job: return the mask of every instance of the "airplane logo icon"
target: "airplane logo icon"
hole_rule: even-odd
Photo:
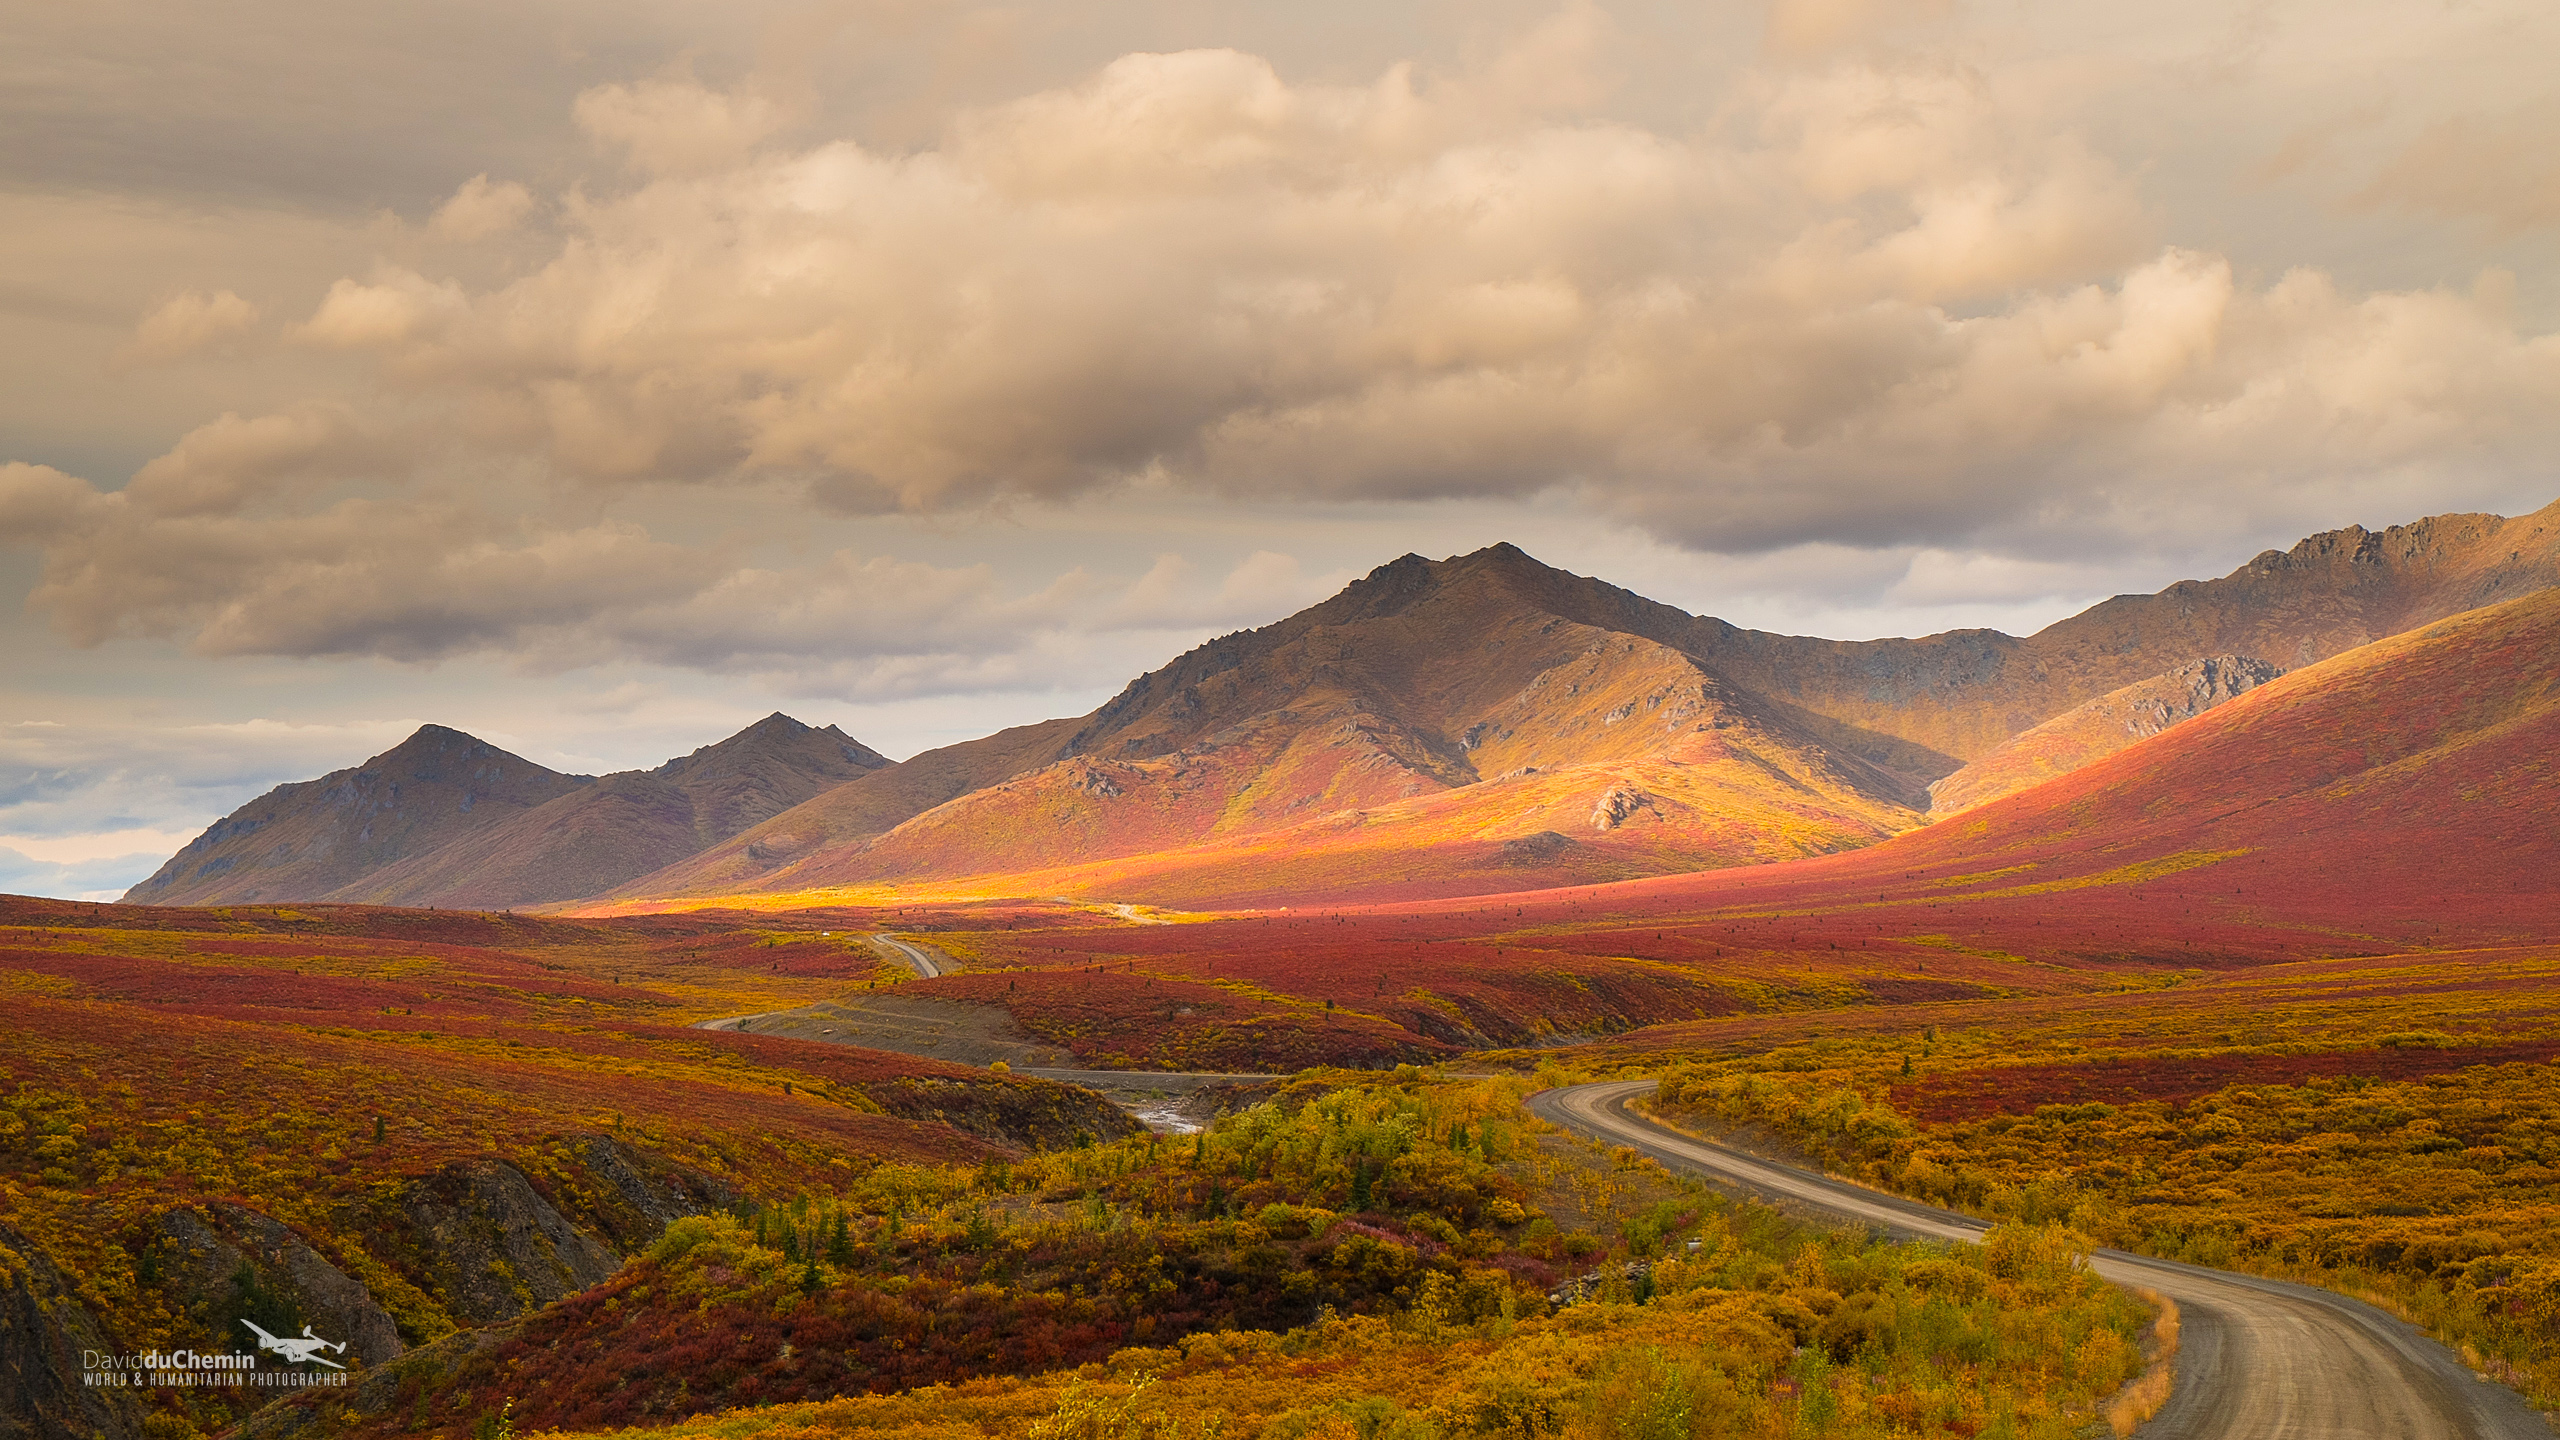
[[[345,1342],[331,1342],[314,1335],[308,1323],[303,1327],[301,1337],[277,1337],[251,1321],[243,1319],[242,1323],[259,1336],[258,1350],[277,1352],[288,1363],[314,1363],[343,1370],[344,1366],[320,1356],[318,1352],[325,1349],[343,1353],[346,1348]]]

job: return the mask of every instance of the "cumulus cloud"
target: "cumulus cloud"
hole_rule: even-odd
[[[259,316],[258,308],[229,289],[221,289],[209,295],[189,290],[173,297],[143,317],[131,341],[116,353],[117,363],[128,365],[162,364],[188,358],[216,349],[251,330]]]
[[[385,348],[408,342],[429,342],[439,334],[443,324],[466,313],[467,301],[461,288],[452,282],[436,283],[409,269],[386,265],[368,283],[345,277],[334,282],[312,317],[292,331],[294,338],[318,347],[340,349]]]
[[[284,413],[245,419],[231,412],[186,434],[173,449],[142,466],[123,492],[127,502],[161,516],[177,517],[234,514],[250,503],[300,486],[376,472],[399,464],[398,451],[381,437],[366,433],[345,405],[312,403]]]
[[[1429,86],[1403,66],[1364,86],[1294,84],[1257,56],[1218,50],[1124,56],[1081,82],[957,116],[939,146],[895,155],[843,141],[776,151],[777,107],[676,79],[589,91],[579,117],[647,172],[629,191],[571,203],[564,248],[536,273],[483,292],[395,268],[338,283],[299,334],[310,343],[379,350],[396,382],[467,411],[475,435],[589,481],[797,477],[822,504],[855,513],[1073,495],[1147,476],[1218,493],[1369,499],[1527,494],[1563,485],[1688,545],[1734,551],[1818,539],[1960,541],[2015,522],[2031,489],[2047,525],[2114,524],[2135,490],[2173,526],[2213,504],[2223,475],[2426,467],[2457,443],[2466,465],[2522,466],[2551,438],[2554,351],[2454,291],[2348,294],[2307,273],[2252,290],[2216,255],[2157,245],[2134,178],[1985,75],[1948,60],[1869,56],[1760,75],[1700,134],[1486,109],[1464,85]]]
[[[492,182],[485,172],[472,177],[436,209],[429,223],[429,231],[438,238],[463,243],[477,242],[515,229],[533,209],[535,202],[531,191],[519,182]]]
[[[36,466],[0,470],[0,517],[46,553],[34,601],[68,637],[181,636],[202,653],[438,657],[497,650],[549,666],[600,653],[701,670],[774,668],[868,685],[979,684],[1026,663],[1020,633],[1072,623],[1115,629],[1265,618],[1330,589],[1275,551],[1213,581],[1176,556],[1126,588],[1071,572],[1028,599],[986,573],[850,551],[791,566],[625,521],[558,518],[582,505],[703,485],[793,493],[837,515],[932,514],[1131,491],[1315,503],[1564,497],[1694,552],[1890,552],[1911,604],[2012,600],[2060,581],[2035,565],[2299,511],[2302,493],[2343,489],[2421,514],[2447,479],[2539,475],[2560,427],[2560,339],[2520,323],[2504,287],[2356,289],[2310,267],[2257,276],[2175,234],[2145,197],[2141,169],[2075,127],[2053,81],[1902,43],[1948,13],[1932,0],[1791,0],[1771,13],[1768,64],[1745,69],[1694,124],[1611,116],[1606,16],[1571,7],[1472,68],[1387,67],[1363,83],[1311,83],[1233,48],[1126,54],[1073,81],[954,111],[931,139],[909,146],[799,137],[808,117],[762,90],[666,77],[584,90],[575,121],[623,169],[558,196],[548,258],[493,278],[434,275],[413,254],[334,281],[290,339],[344,355],[373,391],[204,425],[112,493]],[[2529,146],[2505,145],[2468,172],[2392,181],[2391,204],[2474,205],[2531,169]],[[540,202],[482,174],[451,194],[429,229],[455,242],[504,233]],[[2528,184],[2500,223],[2540,223]]]
[[[99,507],[102,499],[83,481],[51,467],[17,462],[0,463],[0,541],[42,545],[64,538]]]

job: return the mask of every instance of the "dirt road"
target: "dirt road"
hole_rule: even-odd
[[[887,933],[877,933],[869,938],[894,952],[918,973],[920,978],[934,978],[950,972],[947,957],[920,945],[899,939]]]
[[[2322,1290],[2104,1250],[2092,1260],[2097,1272],[2115,1283],[2152,1289],[2176,1299],[2184,1317],[2171,1403],[2136,1433],[2147,1440],[2547,1440],[2554,1431],[2511,1390],[2476,1376],[2445,1348],[2377,1309]],[[1626,1107],[1652,1080],[1575,1086],[1538,1093],[1527,1104],[1541,1118],[1607,1142],[1632,1147],[1672,1168],[1727,1182],[1760,1196],[1907,1236],[1975,1241],[1985,1228],[1982,1222],[1749,1156],[1665,1129]]]

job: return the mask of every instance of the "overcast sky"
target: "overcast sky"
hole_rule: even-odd
[[[2309,532],[2454,510],[2529,511],[2560,493],[2560,11],[2542,0],[2079,4],[1856,0],[1704,5],[1056,0],[1019,9],[867,0],[250,0],[0,7],[0,585],[20,608],[0,639],[0,891],[118,893],[206,823],[271,785],[354,763],[435,720],[575,772],[655,764],[780,709],[897,755],[1091,705],[1209,634],[1274,620],[1406,550],[1438,557],[1509,539],[1545,560],[1745,625],[1850,638],[1985,624],[2026,633],[2109,594],[2221,573]]]

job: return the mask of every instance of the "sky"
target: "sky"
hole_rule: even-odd
[[[656,765],[780,710],[896,756],[1091,706],[1196,642],[1287,615],[1407,551],[1437,558],[1506,540],[1553,564],[1744,625],[1848,639],[1986,625],[2025,634],[2109,595],[2219,574],[2312,532],[2454,511],[2529,512],[2560,493],[2560,10],[2538,0],[2091,4],[1900,0],[1655,4],[1063,0],[1014,8],[901,0],[249,0],[223,5],[0,5],[0,591],[0,892],[112,897],[217,817],[276,784],[360,762],[432,720],[573,773]]]

